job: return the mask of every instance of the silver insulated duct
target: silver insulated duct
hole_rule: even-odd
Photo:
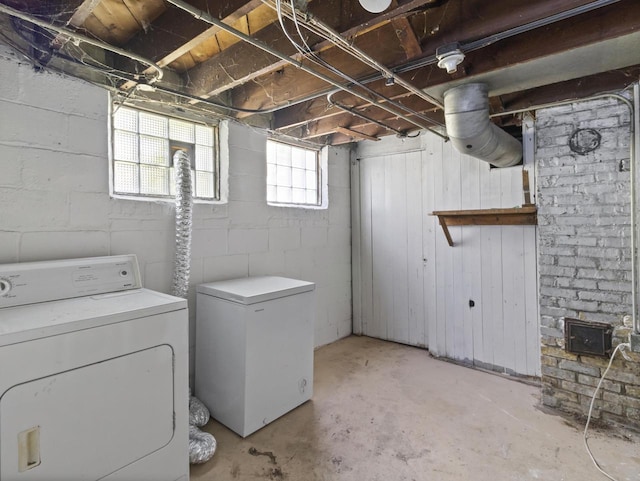
[[[191,168],[189,154],[179,149],[173,156],[175,172],[176,192],[175,198],[176,202],[176,250],[172,294],[178,297],[186,298],[188,292],[190,272],[191,246],[192,212],[193,204],[192,191]]]
[[[460,152],[490,163],[497,167],[508,167],[518,164],[522,158],[522,146],[520,142],[490,121],[489,112],[488,90],[486,84],[480,83],[469,83],[449,89],[444,94],[444,102],[445,118],[447,133],[454,147]]]

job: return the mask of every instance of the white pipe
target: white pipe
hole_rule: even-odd
[[[163,76],[163,71],[157,64],[150,60],[123,49],[111,45],[105,42],[85,36],[65,28],[59,27],[30,15],[24,13],[7,6],[0,3],[0,11],[14,17],[19,18],[46,29],[51,30],[69,37],[81,42],[93,45],[139,62],[144,64],[156,70],[157,75],[148,82],[155,82],[161,80]]]
[[[197,19],[204,21],[221,29],[254,46],[330,84],[378,107],[422,129],[428,130],[441,137],[446,137],[436,131],[425,126],[405,115],[395,110],[390,108],[383,103],[377,102],[365,95],[361,94],[338,82],[328,76],[314,70],[300,62],[293,59],[270,47],[264,43],[228,25],[204,11],[194,7],[183,0],[166,0],[171,4],[189,13]]]
[[[640,334],[640,327],[637,313],[638,303],[638,275],[637,271],[638,267],[637,236],[636,228],[637,224],[637,204],[636,193],[637,153],[640,146],[640,82],[636,82],[633,87],[633,105],[630,106],[632,114],[632,136],[630,144],[630,165],[631,187],[631,216],[632,282],[632,311],[633,329],[635,334]]]

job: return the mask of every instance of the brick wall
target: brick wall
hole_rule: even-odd
[[[593,391],[608,362],[606,358],[568,353],[564,345],[564,317],[609,323],[615,326],[614,345],[628,341],[630,315],[632,310],[631,288],[630,213],[630,174],[629,170],[630,114],[628,107],[617,98],[605,98],[538,110],[536,122],[536,142],[539,263],[540,289],[539,295],[541,322],[543,400],[545,405],[584,415],[588,410]],[[640,361],[636,355],[630,363],[618,355],[597,398],[594,416],[608,422],[619,422],[640,426]],[[577,153],[570,145],[570,138],[579,129],[593,129],[591,140],[596,146],[599,134],[599,147],[588,153]]]

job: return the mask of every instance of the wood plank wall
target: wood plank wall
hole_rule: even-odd
[[[450,210],[513,207],[523,204],[522,166],[504,169],[491,169],[487,163],[460,154],[436,136],[425,134],[416,139],[385,139],[379,143],[360,142],[353,165],[353,183],[359,193],[354,212],[354,291],[354,332],[417,346],[426,346],[434,354],[499,371],[535,376],[540,375],[535,226],[454,226],[449,228],[456,246],[449,246],[435,216],[428,215],[435,210]]]

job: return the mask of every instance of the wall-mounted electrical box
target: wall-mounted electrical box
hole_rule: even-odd
[[[578,320],[580,319],[564,318],[565,336],[565,349],[569,352],[577,354],[583,354],[607,357],[611,356],[612,346],[612,336],[613,328],[611,324]]]

